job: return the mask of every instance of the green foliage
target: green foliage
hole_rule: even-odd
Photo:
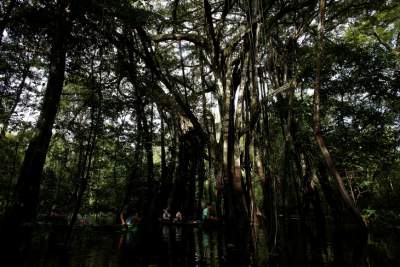
[[[358,204],[363,210],[364,217],[368,220],[375,220],[380,210],[396,208],[392,205],[386,205],[400,197],[397,193],[399,189],[397,182],[398,178],[399,139],[400,131],[398,124],[400,114],[398,109],[400,84],[400,59],[394,51],[389,51],[380,43],[373,39],[363,40],[367,35],[359,34],[356,40],[348,37],[353,33],[351,28],[341,43],[331,44],[327,47],[327,57],[325,69],[325,76],[322,94],[325,112],[325,132],[335,159],[342,174],[353,171],[357,173],[358,179],[353,180],[352,185],[360,194]],[[376,19],[383,19],[381,11],[376,13]],[[350,191],[350,184],[346,183]]]
[[[1,164],[0,173],[0,214],[2,213],[11,200],[13,189],[16,183],[18,174],[22,163],[25,148],[28,142],[32,135],[30,131],[22,132],[21,131],[18,135],[8,134],[4,137],[0,137],[0,160]]]
[[[377,215],[377,213],[375,209],[374,209],[367,208],[362,211],[362,215],[364,219],[365,220],[370,222],[374,220]]]
[[[377,43],[389,50],[398,50],[399,44],[400,20],[400,4],[396,1],[392,1],[383,5],[377,10],[373,10],[369,12],[364,16],[357,20],[350,27],[345,36],[346,40],[356,43],[362,46],[367,46],[373,43]]]

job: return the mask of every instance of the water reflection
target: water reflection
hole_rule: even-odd
[[[220,229],[206,231],[200,227],[181,225],[163,225],[154,231],[147,232],[135,231],[126,231],[121,233],[111,232],[98,232],[90,230],[83,230],[75,233],[72,245],[68,250],[62,246],[63,231],[59,230],[55,231],[43,231],[37,234],[24,266],[45,266],[70,267],[80,266],[84,267],[145,266],[166,266],[170,267],[179,266],[240,266],[237,260],[243,251],[236,251],[237,255],[228,254],[233,250],[225,241],[224,235]],[[395,266],[399,263],[397,257],[399,236],[398,232],[379,240],[377,236],[372,235],[369,239],[364,239],[355,231],[338,227],[327,236],[327,231],[322,231],[310,222],[300,222],[293,219],[281,224],[278,241],[275,247],[267,247],[267,233],[259,231],[257,252],[253,253],[254,259],[251,263],[242,266],[264,266],[273,267],[306,266]]]
[[[179,225],[180,226],[162,226],[162,236],[163,248],[160,252],[161,256],[160,266],[219,266],[216,264],[211,264],[218,258],[211,259],[209,234],[204,232],[199,228],[195,227],[187,227]],[[164,263],[168,262],[168,264]]]

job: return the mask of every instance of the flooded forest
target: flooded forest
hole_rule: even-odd
[[[277,267],[302,266],[400,266],[400,2],[391,0],[30,0],[1,0],[0,7],[0,266],[111,267],[238,266]]]

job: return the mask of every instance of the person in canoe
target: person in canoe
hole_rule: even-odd
[[[215,209],[213,207],[211,203],[207,203],[206,207],[203,209],[202,214],[203,226],[208,226],[213,225],[218,222],[218,219],[215,213]]]
[[[163,210],[162,219],[162,220],[169,221],[171,218],[171,214],[169,212],[168,208],[166,208]]]
[[[135,212],[135,213],[132,218],[132,223],[136,225],[140,224],[142,221],[142,217],[140,213],[139,212]]]
[[[183,220],[183,216],[181,212],[179,211],[178,210],[175,216],[174,221],[175,222],[182,222]]]
[[[121,225],[126,225],[128,224],[127,221],[129,219],[130,215],[131,211],[130,213],[130,207],[129,209],[128,205],[126,205],[121,209],[119,218],[121,223]]]
[[[134,212],[134,208],[131,207],[127,205],[121,210],[120,215],[121,226],[122,225],[127,225],[140,224],[141,222],[142,217],[138,211]]]

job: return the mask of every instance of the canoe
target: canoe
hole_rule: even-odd
[[[160,217],[159,221],[161,225],[170,226],[186,226],[201,227],[204,229],[209,229],[218,227],[222,225],[222,222],[219,220],[204,220],[206,221],[198,220],[189,220],[181,221],[165,220],[161,218]]]
[[[201,225],[202,223],[202,221],[198,220],[189,220],[179,221],[171,220],[167,220],[160,218],[159,221],[162,225],[177,225],[175,226],[184,225],[190,225],[194,226],[197,225]]]
[[[221,226],[222,226],[222,221],[220,220],[204,220],[202,225],[204,230],[213,229],[217,228]]]
[[[119,224],[113,224],[109,225],[92,225],[89,227],[93,230],[97,231],[116,232],[137,231],[136,230],[138,229],[138,225],[136,224],[125,225]]]
[[[75,224],[73,227],[74,230],[89,230],[107,232],[118,232],[135,231],[139,228],[137,224],[124,225],[120,224]],[[41,222],[37,222],[37,225],[41,227],[62,229],[61,230],[67,229],[71,226],[65,223],[60,224],[62,223]]]

